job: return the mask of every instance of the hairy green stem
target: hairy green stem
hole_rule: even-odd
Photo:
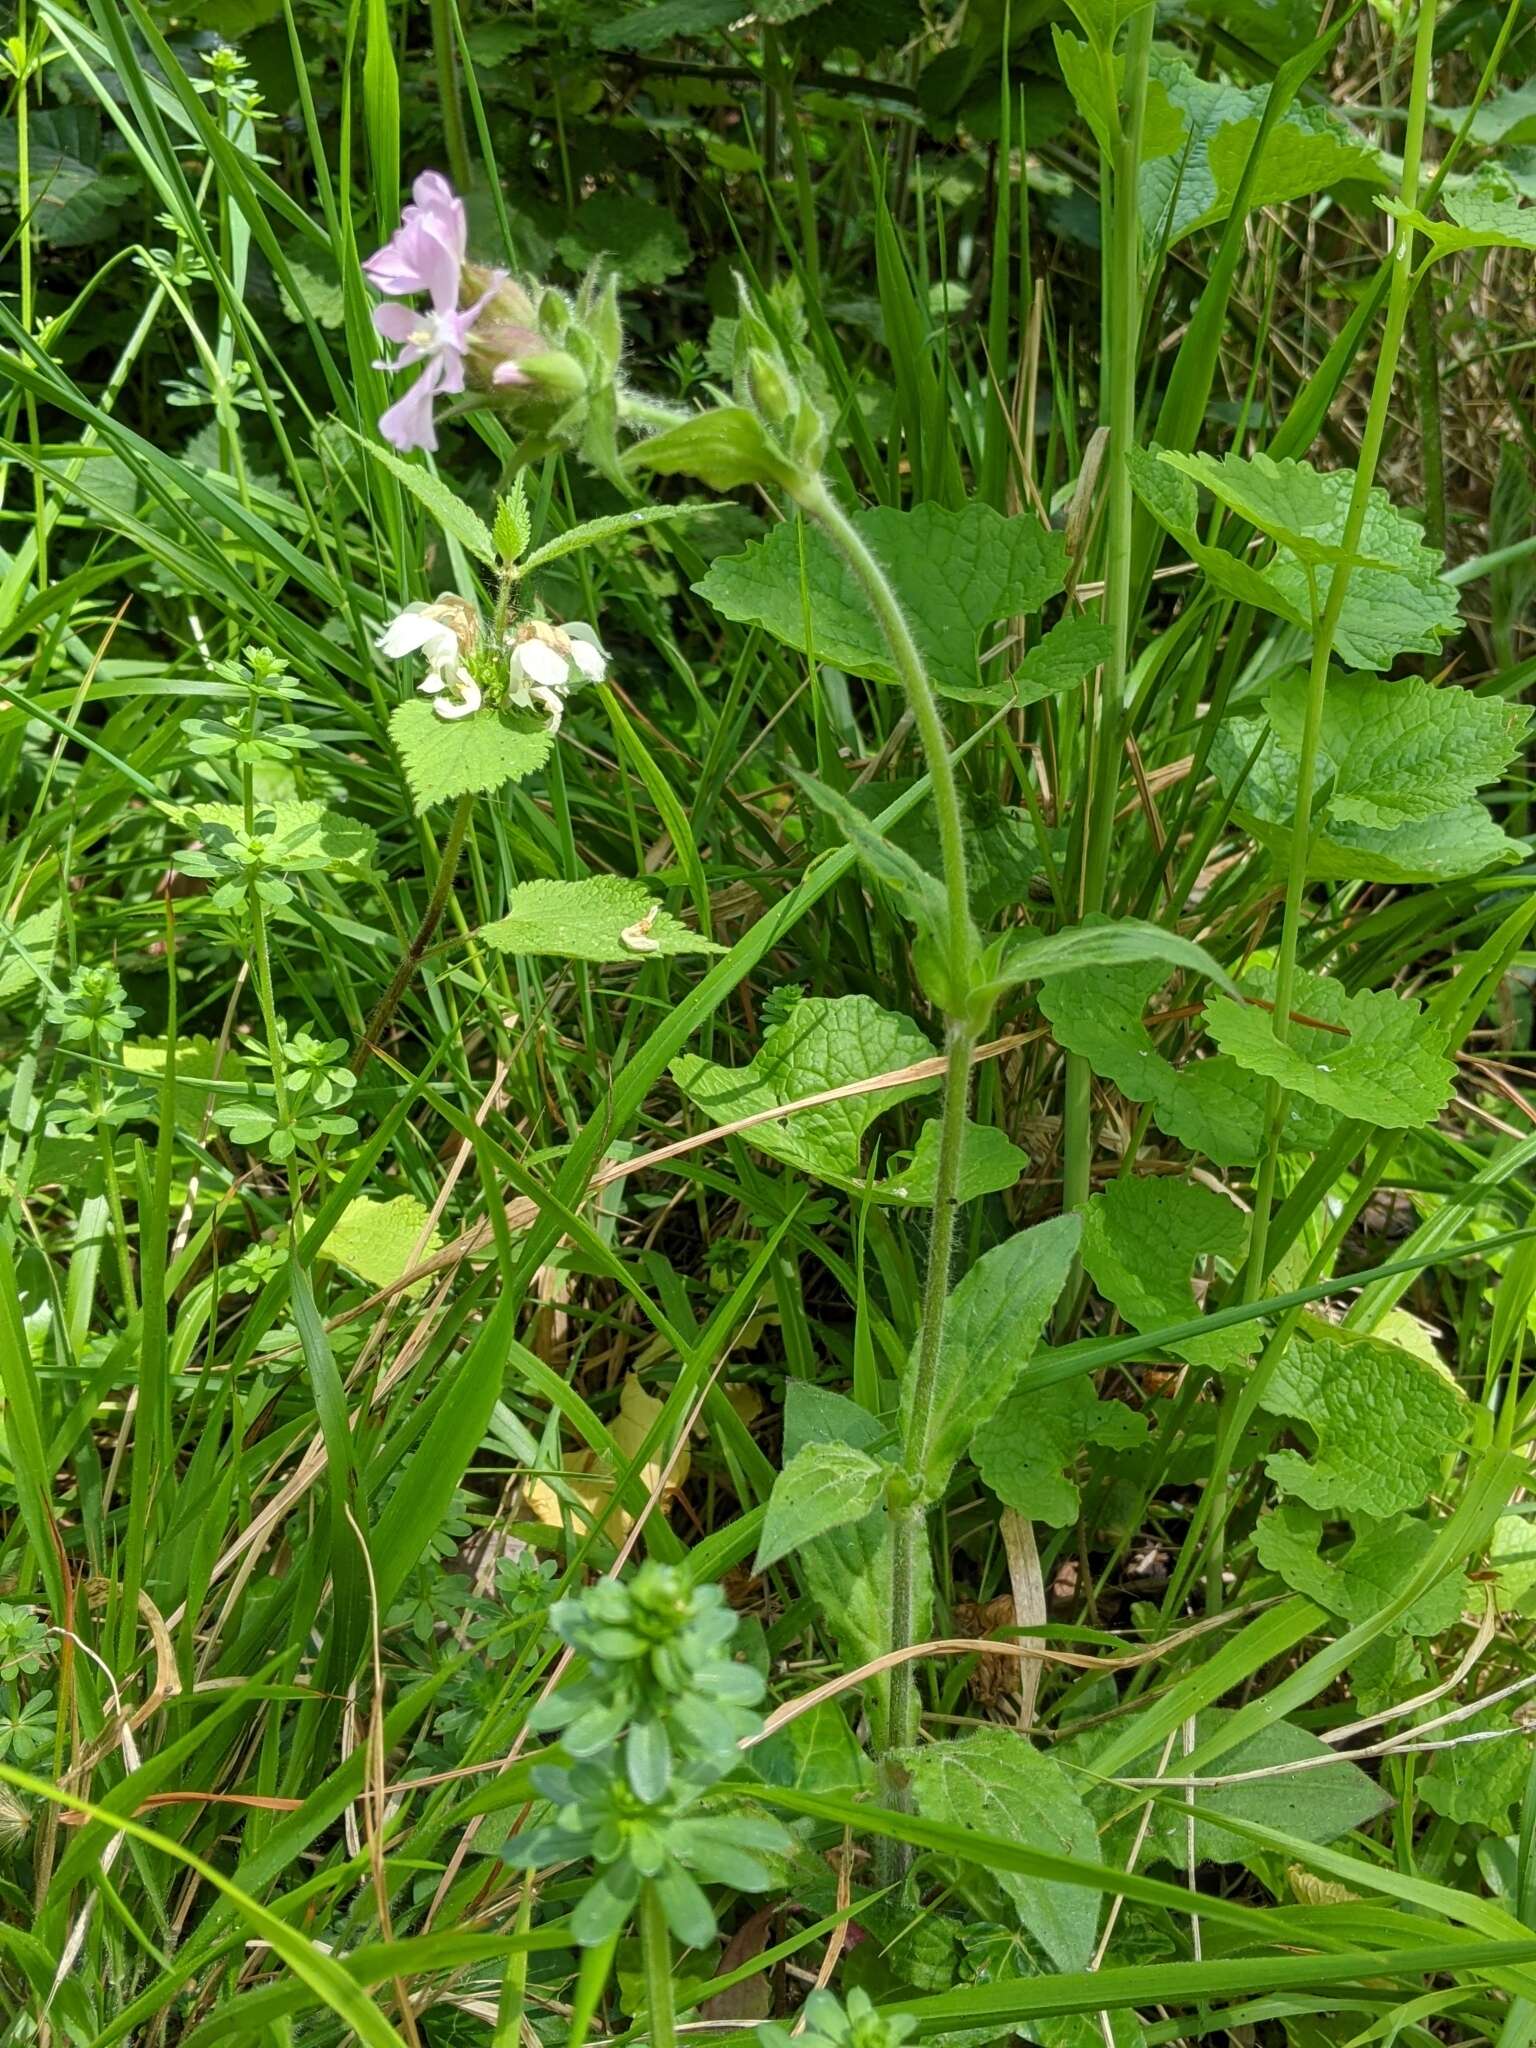
[[[468,792],[458,798],[440,856],[436,881],[429,904],[390,982],[370,1016],[350,1063],[352,1073],[361,1074],[376,1050],[380,1039],[425,954],[449,900],[471,819],[474,799]]]
[[[1103,613],[1111,644],[1101,676],[1092,746],[1079,908],[1085,917],[1105,908],[1123,739],[1126,684],[1129,671],[1134,560],[1134,509],[1129,456],[1136,434],[1137,374],[1141,326],[1141,234],[1137,193],[1154,10],[1148,6],[1131,18],[1125,53],[1124,111],[1110,164],[1110,230],[1104,252],[1104,351],[1108,424],[1105,586]],[[1080,1208],[1090,1193],[1092,1152],[1092,1069],[1082,1054],[1068,1056],[1064,1113],[1064,1208]]]
[[[671,1940],[660,1895],[655,1884],[648,1880],[642,1887],[639,1910],[639,1924],[646,1999],[646,2023],[650,2048],[675,2048],[676,2032],[673,1986]]]
[[[972,975],[971,926],[963,814],[959,788],[936,698],[897,594],[857,529],[817,477],[797,493],[802,508],[821,525],[864,590],[883,633],[905,692],[930,776],[947,910],[946,971],[951,1002],[963,1002]],[[939,1152],[915,1366],[903,1420],[903,1464],[914,1486],[920,1482],[929,1446],[954,1247],[960,1169],[975,1036],[968,1015],[952,1011],[945,1015],[946,1070],[942,1101]],[[890,1648],[903,1650],[915,1640],[921,1546],[926,1540],[926,1517],[920,1504],[894,1514]],[[893,1751],[912,1746],[918,1736],[919,1708],[914,1668],[907,1662],[892,1669],[886,1746]]]

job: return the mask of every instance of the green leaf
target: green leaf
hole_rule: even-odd
[[[1246,1070],[1273,1079],[1289,1090],[1344,1115],[1383,1128],[1409,1129],[1435,1120],[1450,1097],[1455,1069],[1441,1049],[1439,1036],[1417,1000],[1388,991],[1348,994],[1336,980],[1299,970],[1295,979],[1292,1019],[1285,1044],[1276,1039],[1272,1012],[1215,995],[1206,1003],[1206,1027],[1216,1042]],[[1273,993],[1273,975],[1252,973],[1246,982],[1266,995]],[[1297,1015],[1320,1020],[1317,1026],[1295,1022]]]
[[[529,544],[532,526],[524,477],[519,473],[514,479],[511,489],[499,498],[492,530],[493,545],[503,568],[509,570],[516,565]]]
[[[1387,200],[1377,200],[1384,209],[1428,237],[1431,247],[1427,261],[1437,261],[1447,255],[1475,249],[1500,248],[1536,250],[1536,206],[1525,203],[1523,195],[1506,173],[1495,165],[1484,165],[1469,182],[1446,191],[1443,201],[1450,223],[1431,220],[1421,211]]]
[[[788,489],[800,481],[797,470],[773,443],[756,415],[743,407],[718,407],[639,442],[624,456],[624,467],[664,475],[680,474],[696,478],[715,490],[731,490],[755,483]]]
[[[597,48],[641,52],[658,51],[678,37],[702,37],[725,27],[738,17],[740,0],[659,0],[654,4],[600,23],[590,32]]]
[[[892,1545],[890,1516],[882,1501],[859,1520],[810,1541],[796,1554],[795,1569],[849,1668],[877,1659],[887,1647],[892,1595]],[[783,1456],[790,1461],[811,1443],[838,1442],[867,1452],[887,1438],[886,1425],[853,1402],[809,1381],[791,1381],[785,1395]],[[930,1553],[926,1544],[917,1547],[913,1626],[920,1640],[931,1626],[933,1591]],[[889,1682],[881,1677],[866,1688],[876,1722],[882,1727]]]
[[[864,1791],[873,1776],[869,1760],[848,1722],[840,1703],[829,1699],[785,1725],[747,1752],[750,1765],[769,1784],[813,1792]]]
[[[1325,693],[1321,730],[1320,781],[1331,786],[1326,800],[1330,817],[1381,829],[1422,822],[1463,807],[1481,785],[1496,779],[1521,750],[1533,719],[1530,708],[1408,675],[1395,681],[1331,674]],[[1276,679],[1266,696],[1266,709],[1286,751],[1299,754],[1306,696],[1306,673],[1298,669]]]
[[[673,1060],[671,1071],[679,1087],[713,1122],[726,1123],[852,1082],[865,1080],[933,1057],[933,1045],[911,1020],[883,1009],[865,995],[836,998],[806,997],[794,1003],[785,1019],[768,1030],[756,1055],[745,1067],[727,1068],[690,1053]],[[849,1185],[862,1181],[861,1141],[874,1120],[897,1103],[936,1089],[938,1079],[909,1080],[801,1112],[781,1123],[763,1123],[744,1135],[752,1146],[802,1171]]]
[[[1014,1186],[1029,1164],[1029,1157],[1000,1130],[991,1125],[977,1125],[968,1121],[963,1135],[957,1201],[963,1204]],[[941,1124],[936,1118],[924,1122],[908,1164],[891,1170],[884,1179],[873,1183],[867,1190],[871,1197],[884,1203],[930,1207],[935,1195]]]
[[[1065,542],[1027,515],[1007,519],[975,500],[957,511],[932,503],[905,510],[871,507],[854,514],[854,523],[894,582],[934,686],[945,693],[968,697],[990,694],[980,677],[978,655],[982,634],[1003,619],[1035,613],[1064,586]],[[716,560],[694,589],[728,619],[761,626],[788,646],[854,675],[889,684],[897,681],[885,640],[856,579],[817,527],[788,520],[741,554]]]
[[[1090,1814],[1058,1762],[1035,1751],[1026,1736],[994,1727],[983,1728],[954,1741],[938,1741],[905,1758],[917,1808],[922,1817],[1090,1863],[1100,1861],[1099,1839]],[[1059,1970],[1083,1969],[1092,1956],[1101,1902],[1093,1891],[995,1869],[990,1876],[1010,1898],[1021,1924]]]
[[[76,247],[98,242],[119,231],[124,205],[142,191],[138,178],[105,167],[118,145],[110,142],[100,112],[81,103],[52,107],[33,107],[28,114],[28,228],[46,246]],[[23,197],[20,181],[20,135],[15,118],[0,119],[0,203],[9,211],[20,209]]]
[[[479,938],[498,951],[516,955],[541,955],[595,962],[641,963],[647,956],[721,952],[723,948],[693,931],[661,907],[642,881],[603,875],[577,881],[539,880],[516,884],[509,893],[507,915],[480,929]]]
[[[1038,1000],[1062,1049],[1083,1055],[1099,1077],[1113,1082],[1130,1101],[1150,1103],[1160,1129],[1221,1165],[1252,1164],[1266,1136],[1265,1084],[1226,1055],[1174,1064],[1160,1048],[1145,1020],[1154,996],[1166,980],[1166,968],[1155,960],[1060,976],[1043,982]],[[1292,1100],[1287,1106],[1286,1145],[1317,1150],[1333,1127],[1332,1115],[1307,1102]]]
[[[7,1001],[38,983],[40,970],[45,973],[52,964],[61,914],[60,904],[52,903],[16,922],[0,919],[0,1001]]]
[[[393,1286],[415,1264],[441,1250],[442,1241],[436,1230],[429,1230],[429,1210],[415,1195],[403,1194],[387,1201],[360,1195],[349,1202],[319,1248],[318,1256],[341,1265],[375,1290]],[[424,1278],[410,1291],[418,1292],[428,1284]]]
[[[1048,935],[1029,928],[1013,928],[990,948],[981,969],[1001,989],[1024,982],[1119,967],[1143,961],[1158,961],[1165,968],[1182,967],[1215,981],[1220,988],[1236,989],[1226,972],[1203,947],[1177,933],[1143,920],[1095,918]]]
[[[1189,1276],[1195,1260],[1210,1254],[1235,1265],[1243,1257],[1247,1240],[1247,1217],[1230,1199],[1187,1177],[1120,1177],[1088,1201],[1084,1221],[1081,1258],[1097,1289],[1135,1329],[1149,1331],[1186,1321],[1199,1310]],[[1251,1354],[1255,1342],[1254,1327],[1236,1327],[1176,1346],[1177,1355],[1197,1364],[1218,1367],[1235,1365]]]
[[[1340,549],[1355,476],[1350,470],[1319,472],[1303,462],[1276,463],[1266,457],[1188,457],[1164,451],[1131,451],[1132,481],[1141,500],[1224,593],[1282,618],[1304,633],[1312,632],[1314,583],[1319,615],[1337,569],[1327,555]],[[1356,561],[1364,565],[1352,568],[1335,640],[1341,660],[1353,668],[1384,670],[1403,652],[1436,652],[1441,639],[1459,625],[1455,590],[1440,573],[1440,556],[1424,545],[1421,529],[1393,506],[1384,491],[1370,490]],[[1276,542],[1273,558],[1258,564],[1206,543],[1198,532],[1197,476],[1250,521],[1261,511]]]
[[[941,942],[949,924],[948,902],[942,882],[896,841],[878,832],[867,817],[846,797],[808,774],[790,769],[795,783],[818,808],[832,818],[867,870],[891,889],[918,931],[931,941]]]
[[[176,1043],[174,1092],[177,1118],[195,1131],[218,1104],[245,1083],[248,1071],[239,1051],[220,1045],[201,1034],[179,1037]],[[158,1084],[164,1074],[166,1041],[162,1038],[140,1038],[122,1045],[120,1055],[125,1070],[150,1077]],[[158,1120],[159,1098],[158,1085],[149,1112]],[[216,1079],[220,1086],[210,1086]]]
[[[1393,1601],[1405,1580],[1418,1569],[1435,1545],[1435,1530],[1424,1522],[1404,1516],[1369,1525],[1344,1549],[1321,1552],[1325,1517],[1297,1501],[1287,1501],[1260,1518],[1254,1536],[1256,1554],[1266,1569],[1276,1572],[1286,1584],[1354,1627],[1367,1621]],[[1454,1572],[1388,1625],[1389,1632],[1436,1638],[1454,1627],[1470,1592],[1464,1573]]]
[[[1041,1388],[1022,1384],[969,1446],[972,1460],[998,1500],[1028,1519],[1059,1528],[1075,1524],[1080,1511],[1080,1491],[1076,1476],[1085,1447],[1091,1443],[1110,1449],[1132,1449],[1143,1441],[1148,1426],[1144,1417],[1121,1402],[1100,1400],[1086,1374]]]
[[[887,1478],[887,1467],[853,1445],[833,1440],[807,1443],[779,1472],[768,1502],[754,1569],[760,1573],[816,1538],[863,1518],[880,1498]]]
[[[520,565],[518,573],[524,577],[573,552],[623,538],[650,525],[671,523],[721,511],[723,506],[715,502],[646,506],[586,521],[559,534],[539,548]]]
[[[494,567],[500,557],[491,533],[477,514],[459,498],[437,475],[419,464],[410,462],[386,445],[369,439],[341,423],[345,430],[418,501],[446,535],[458,542],[469,554]]]
[[[1536,1519],[1524,1514],[1510,1514],[1497,1521],[1489,1546],[1488,1561],[1497,1588],[1500,1604],[1504,1609],[1525,1611],[1524,1605],[1536,1583]]]
[[[1531,1758],[1529,1730],[1515,1723],[1507,1708],[1489,1708],[1456,1725],[1454,1735],[1479,1738],[1439,1752],[1416,1782],[1417,1795],[1430,1810],[1450,1821],[1504,1836],[1510,1832],[1511,1812],[1525,1797]]]
[[[1517,87],[1489,95],[1471,118],[1468,138],[1479,147],[1494,148],[1536,143],[1536,76]],[[1432,116],[1440,127],[1459,131],[1469,111],[1466,107],[1435,108]]]
[[[1398,1346],[1308,1319],[1265,1386],[1261,1399],[1266,1412],[1303,1422],[1316,1441],[1310,1460],[1289,1449],[1270,1454],[1265,1465],[1276,1486],[1315,1509],[1385,1519],[1419,1505],[1440,1482],[1444,1463],[1461,1447],[1470,1425],[1466,1399],[1444,1371]]]
[[[597,259],[605,258],[627,285],[660,285],[688,267],[693,257],[687,233],[672,213],[650,201],[619,191],[601,191],[586,200],[576,211],[569,231],[556,244],[562,259],[574,270],[584,271]]]
[[[1164,48],[1154,47],[1149,72],[1184,119],[1186,132],[1179,147],[1143,164],[1139,184],[1139,208],[1147,238],[1174,244],[1195,231],[1228,218],[1263,112],[1269,87],[1246,90],[1227,82],[1202,79],[1188,64]],[[1381,152],[1328,108],[1290,106],[1270,132],[1248,199],[1248,210],[1255,211],[1351,181],[1384,186],[1390,176]]]
[[[1326,1756],[1334,1758],[1330,1765],[1236,1783],[1198,1787],[1189,1795],[1194,1809],[1194,1852],[1197,1863],[1234,1864],[1248,1861],[1255,1854],[1253,1842],[1219,1825],[1223,1816],[1275,1828],[1302,1842],[1327,1843],[1372,1819],[1390,1803],[1389,1795],[1362,1770],[1308,1732],[1282,1719],[1222,1754],[1217,1775],[1227,1777]],[[1188,1822],[1171,1802],[1187,1796],[1171,1789],[1154,1812],[1147,1839],[1147,1858],[1183,1865],[1187,1857]],[[1210,1741],[1233,1716],[1227,1711],[1213,1707],[1197,1716],[1196,1745]],[[1152,1749],[1124,1775],[1149,1777],[1157,1772],[1160,1751]],[[1178,1776],[1177,1762],[1171,1759],[1166,1775]],[[1123,1794],[1114,1801],[1123,1809]]]
[[[1480,802],[1470,801],[1430,817],[1380,829],[1326,815],[1308,844],[1308,874],[1317,880],[1359,880],[1392,883],[1436,882],[1480,873],[1491,866],[1509,864],[1523,858],[1520,844],[1509,838]],[[1228,718],[1214,737],[1209,760],[1220,784],[1233,800],[1233,814],[1279,862],[1288,861],[1299,773],[1298,757],[1254,719]],[[1314,794],[1327,792],[1329,773],[1327,762],[1318,762]]]
[[[1067,1214],[1019,1233],[983,1255],[965,1274],[950,1294],[932,1395],[931,1418],[924,1468],[918,1477],[926,1498],[939,1499],[954,1465],[975,1433],[986,1425],[1032,1357],[1045,1324],[1069,1276],[1079,1240],[1080,1220]],[[903,1380],[902,1405],[912,1402],[920,1339],[914,1342]]]
[[[362,874],[372,871],[377,853],[377,836],[372,828],[318,799],[285,798],[257,803],[257,826],[270,819],[263,832],[266,866],[290,872],[319,871]],[[199,801],[176,811],[185,829],[198,832],[214,827],[233,832],[244,831],[245,814],[242,804]]]
[[[396,706],[390,717],[390,735],[401,757],[416,812],[421,813],[437,803],[466,794],[492,792],[507,783],[525,780],[545,764],[555,740],[547,727],[518,726],[488,710],[457,721],[442,720],[423,698],[414,698]]]
[[[1026,706],[1060,694],[1086,678],[1107,659],[1111,648],[1109,630],[1098,618],[1082,613],[1071,613],[1056,622],[1021,659],[1008,684],[992,687],[990,700]]]

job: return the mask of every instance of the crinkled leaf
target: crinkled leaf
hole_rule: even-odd
[[[662,909],[643,882],[606,874],[577,881],[539,880],[516,884],[509,893],[506,916],[480,929],[479,937],[498,951],[516,955],[540,955],[588,961],[640,963],[647,957],[723,950]]]
[[[1007,685],[994,686],[994,701],[1028,705],[1059,694],[1085,679],[1109,657],[1110,635],[1102,620],[1085,613],[1071,613],[1060,620],[1021,658]]]
[[[1430,1810],[1451,1821],[1505,1835],[1510,1831],[1511,1812],[1525,1796],[1531,1758],[1529,1729],[1516,1724],[1507,1708],[1490,1708],[1457,1725],[1451,1733],[1457,1736],[1490,1738],[1463,1742],[1437,1753],[1416,1783],[1417,1795]]]
[[[1449,1100],[1455,1071],[1441,1048],[1442,1035],[1417,1000],[1388,991],[1348,994],[1336,980],[1299,970],[1295,979],[1292,1020],[1284,1044],[1276,1036],[1272,1011],[1215,995],[1206,1003],[1206,1027],[1220,1047],[1248,1071],[1280,1082],[1283,1087],[1345,1115],[1384,1128],[1412,1128],[1433,1121]],[[1255,973],[1247,978],[1251,992],[1273,995],[1273,975]],[[1317,1019],[1317,1025],[1295,1022],[1297,1015]]]
[[[748,1764],[769,1784],[802,1791],[832,1793],[863,1790],[872,1775],[869,1759],[850,1726],[840,1701],[828,1700],[796,1718],[747,1752]]]
[[[836,998],[803,997],[764,1037],[761,1047],[746,1066],[731,1069],[690,1053],[675,1059],[671,1071],[679,1087],[710,1119],[723,1124],[827,1090],[903,1068],[934,1056],[931,1043],[911,1020],[885,1010],[865,995]],[[889,1087],[803,1111],[778,1123],[763,1123],[746,1134],[747,1143],[790,1165],[845,1184],[861,1181],[861,1141],[872,1122],[895,1104],[937,1088],[937,1078],[893,1082]]]
[[[1421,211],[1390,201],[1378,201],[1400,220],[1423,233],[1431,241],[1430,261],[1465,250],[1500,247],[1536,251],[1536,205],[1527,204],[1521,192],[1501,168],[1485,164],[1469,182],[1446,192],[1443,202],[1450,222],[1432,220]]]
[[[1029,1164],[1029,1156],[995,1126],[966,1123],[956,1198],[962,1204],[1014,1186]],[[936,1118],[924,1122],[909,1163],[893,1170],[870,1187],[869,1194],[885,1203],[930,1207],[935,1193],[941,1124]]]
[[[837,1440],[808,1443],[786,1463],[774,1483],[765,1514],[754,1570],[761,1572],[816,1538],[863,1518],[881,1497],[888,1469],[865,1451]]]
[[[738,18],[740,0],[659,0],[654,4],[600,23],[592,32],[592,40],[598,48],[642,52],[660,50],[678,37],[706,36]]]
[[[523,781],[545,764],[554,742],[548,727],[519,726],[489,710],[455,721],[441,719],[424,699],[416,698],[397,705],[391,715],[390,734],[402,761],[416,812],[465,794],[492,792],[511,782]]]
[[[28,181],[25,197],[29,230],[43,243],[55,247],[77,247],[96,242],[120,231],[123,207],[141,191],[139,181],[129,173],[107,169],[107,160],[122,148],[105,125],[100,111],[82,104],[31,108],[27,122]],[[19,209],[23,199],[20,177],[20,131],[15,117],[0,118],[0,202],[8,211]]]
[[[1479,801],[1469,801],[1430,817],[1381,829],[1327,816],[1309,844],[1308,873],[1318,880],[1362,880],[1392,883],[1434,882],[1469,875],[1519,860],[1523,853]],[[1221,787],[1233,798],[1233,814],[1279,862],[1288,860],[1299,773],[1298,758],[1256,719],[1226,719],[1212,742],[1210,760]],[[1328,767],[1319,761],[1314,792],[1327,789]]]
[[[1304,1423],[1316,1442],[1310,1458],[1290,1449],[1270,1454],[1266,1466],[1277,1487],[1317,1510],[1385,1519],[1419,1505],[1440,1481],[1443,1465],[1463,1444],[1469,1425],[1466,1399],[1443,1371],[1401,1347],[1310,1319],[1288,1348],[1260,1397],[1267,1412]]]
[[[976,1431],[983,1429],[1029,1361],[1070,1272],[1082,1227],[1076,1215],[1066,1215],[1024,1230],[981,1256],[950,1293],[932,1398],[929,1440],[921,1482],[928,1497],[939,1498],[954,1464]],[[903,1381],[903,1405],[911,1401],[921,1339],[915,1341]]]
[[[1082,1260],[1098,1291],[1138,1330],[1148,1331],[1187,1321],[1198,1311],[1189,1273],[1196,1260],[1214,1254],[1234,1264],[1242,1258],[1247,1238],[1247,1218],[1230,1199],[1187,1177],[1120,1177],[1089,1201],[1084,1217]],[[1252,1352],[1253,1332],[1240,1327],[1187,1341],[1175,1348],[1178,1355],[1198,1364],[1221,1367],[1238,1363]]]
[[[674,215],[655,203],[617,190],[597,192],[578,208],[569,231],[557,241],[561,258],[575,270],[586,270],[595,259],[606,258],[627,285],[658,285],[687,268],[693,257],[687,233]]]
[[[1487,1562],[1493,1573],[1500,1604],[1505,1610],[1522,1609],[1536,1584],[1536,1519],[1524,1514],[1512,1514],[1499,1518],[1490,1541]]]
[[[1084,1448],[1092,1443],[1110,1449],[1134,1448],[1146,1436],[1146,1418],[1120,1402],[1100,1400],[1087,1376],[1081,1376],[1042,1388],[1021,1385],[1008,1399],[970,1446],[971,1459],[1000,1501],[1026,1518],[1060,1528],[1074,1524],[1080,1511],[1080,1491],[1076,1476]]]
[[[1479,787],[1497,778],[1521,749],[1531,725],[1530,708],[1411,676],[1392,681],[1333,673],[1324,692],[1319,779],[1332,785],[1327,798],[1330,817],[1385,830],[1406,822],[1421,822],[1463,807]],[[1265,699],[1272,725],[1287,752],[1300,753],[1307,677],[1297,669],[1274,680]]]
[[[17,921],[0,920],[0,1001],[6,1001],[32,987],[39,979],[39,969],[46,972],[51,965],[61,916],[60,904],[53,903]]]
[[[1060,1764],[1035,1750],[1024,1735],[994,1727],[980,1729],[953,1741],[936,1742],[906,1758],[917,1808],[922,1817],[1086,1862],[1100,1861],[1098,1837],[1090,1814]],[[990,1873],[1010,1899],[1022,1924],[1059,1970],[1084,1970],[1092,1955],[1101,1902],[1092,1890],[1006,1872]]]
[[[319,1256],[335,1261],[375,1289],[393,1285],[416,1263],[442,1248],[438,1232],[429,1229],[429,1211],[417,1197],[404,1193],[387,1201],[359,1195],[348,1204],[321,1246]],[[417,1291],[428,1283],[422,1279],[412,1291]]]
[[[1004,618],[1033,614],[1064,586],[1065,542],[1027,514],[1007,519],[975,500],[957,512],[930,502],[907,510],[878,506],[855,513],[854,522],[896,586],[933,684],[942,691],[966,696],[987,695],[977,664],[981,634]],[[717,559],[694,589],[728,619],[761,626],[789,646],[857,676],[883,682],[897,681],[884,637],[855,578],[816,526],[788,520],[739,555]]]
[[[1257,1556],[1266,1569],[1276,1572],[1286,1584],[1353,1626],[1363,1623],[1392,1602],[1406,1579],[1419,1569],[1435,1546],[1437,1533],[1429,1523],[1404,1516],[1369,1525],[1346,1546],[1323,1553],[1324,1516],[1296,1501],[1288,1501],[1260,1518],[1254,1537]],[[1468,1595],[1466,1576],[1458,1570],[1442,1580],[1389,1625],[1391,1631],[1426,1637],[1438,1637],[1454,1626]]]
[[[1536,143],[1536,76],[1517,87],[1488,95],[1472,117],[1468,137],[1475,145],[1487,148],[1509,147]],[[1456,131],[1460,130],[1469,110],[1464,107],[1436,108],[1432,115],[1439,126]]]
[[[1150,1103],[1159,1128],[1222,1166],[1253,1163],[1266,1134],[1265,1084],[1224,1055],[1175,1065],[1158,1046],[1145,1020],[1155,995],[1166,979],[1166,968],[1157,961],[1060,976],[1042,983],[1038,1001],[1062,1049],[1082,1054],[1100,1077],[1113,1082],[1130,1101]],[[1287,1104],[1286,1144],[1316,1150],[1333,1126],[1332,1116],[1308,1102]]]
[[[1146,234],[1172,245],[1191,233],[1228,217],[1263,114],[1268,87],[1246,90],[1228,82],[1204,79],[1170,50],[1154,47],[1149,71],[1181,114],[1188,132],[1178,149],[1143,164],[1139,188],[1140,213]],[[1382,185],[1388,180],[1381,152],[1327,108],[1291,105],[1271,129],[1247,201],[1251,212],[1351,181]]]
[[[1340,548],[1355,476],[1350,470],[1318,472],[1308,463],[1228,456],[1221,462],[1151,450],[1131,452],[1132,481],[1143,502],[1223,591],[1311,633],[1314,584],[1318,613],[1326,602],[1333,574],[1340,573],[1324,552]],[[1456,592],[1440,573],[1440,555],[1423,544],[1422,530],[1394,507],[1384,491],[1372,488],[1338,624],[1335,647],[1349,667],[1384,670],[1404,651],[1433,652],[1458,623]],[[1193,476],[1222,491],[1224,503],[1243,502],[1247,521],[1262,507],[1276,524],[1262,529],[1276,534],[1273,557],[1257,562],[1205,543],[1197,528],[1198,505]]]

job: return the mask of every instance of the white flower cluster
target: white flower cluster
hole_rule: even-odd
[[[482,708],[485,692],[467,662],[480,646],[481,624],[473,606],[452,597],[436,603],[410,605],[390,622],[376,644],[391,661],[424,656],[429,671],[417,688],[433,699],[437,715],[450,721],[469,717]],[[578,621],[562,626],[526,618],[505,631],[502,646],[506,676],[505,703],[515,708],[540,711],[549,719],[551,731],[559,730],[567,696],[584,682],[605,680],[608,659],[591,625]]]

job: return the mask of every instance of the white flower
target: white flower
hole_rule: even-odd
[[[510,703],[541,710],[549,717],[552,732],[560,728],[566,697],[585,681],[601,682],[607,676],[608,658],[591,626],[583,622],[572,622],[563,627],[529,618],[506,635]]]
[[[455,720],[470,716],[482,706],[483,692],[461,657],[472,650],[478,636],[479,622],[471,607],[454,598],[438,604],[413,604],[393,619],[375,644],[388,659],[401,660],[420,654],[428,662],[428,673],[417,689],[434,699],[433,710],[444,720]]]

